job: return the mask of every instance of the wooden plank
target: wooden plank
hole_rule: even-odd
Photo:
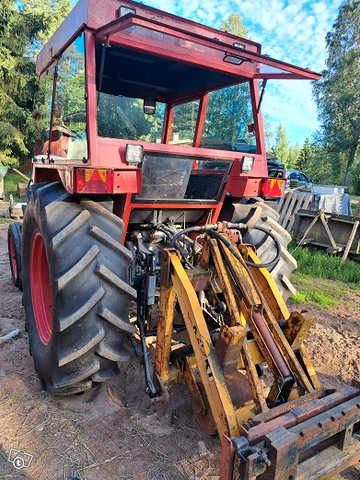
[[[293,196],[286,215],[283,222],[282,226],[287,230],[288,230],[288,225],[290,221],[292,215],[295,209],[297,203],[299,199],[298,196],[299,195],[296,191]]]
[[[347,258],[351,247],[358,229],[359,225],[359,220],[356,220],[353,226],[353,228],[348,241],[342,258],[342,262],[344,262]]]
[[[13,167],[11,167],[11,171],[12,170],[28,182],[31,179],[26,175],[22,173],[22,172],[17,169]]]
[[[312,195],[314,194],[310,194],[305,196],[307,197],[302,208],[305,209],[309,209],[309,205],[310,206],[314,196]]]
[[[290,220],[286,229],[290,232],[292,230],[295,220],[295,215],[298,210],[303,209],[307,209],[311,202],[312,195],[302,194],[298,194],[298,203],[294,206]]]
[[[286,216],[293,198],[295,192],[290,192],[287,197],[286,202],[284,205],[279,221],[279,222],[284,228],[284,220]]]
[[[287,203],[290,192],[285,192],[279,203],[278,214],[279,212],[280,216],[282,215],[285,205],[287,205]]]
[[[287,205],[288,198],[289,194],[289,192],[286,192],[281,199],[279,204],[279,208],[278,212],[281,218],[283,211],[285,207],[285,205]]]
[[[27,184],[25,183],[19,183],[17,189],[17,196],[21,198],[25,198],[26,196]]]

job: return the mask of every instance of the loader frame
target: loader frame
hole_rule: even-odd
[[[260,264],[252,246],[239,244],[235,257],[220,239],[209,236],[205,242],[199,269],[184,269],[177,250],[164,250],[161,268],[160,306],[155,363],[155,375],[158,385],[164,386],[184,380],[192,396],[199,421],[208,427],[214,419],[217,431],[222,439],[221,480],[240,479],[282,479],[329,478],[360,457],[360,444],[356,431],[359,427],[360,391],[357,384],[337,391],[322,389],[306,349],[303,343],[315,319],[307,313],[289,312],[271,275],[263,268],[246,267],[245,258]],[[199,299],[199,293],[212,282],[218,282],[231,316],[231,325],[222,325],[217,340],[212,339]],[[173,341],[174,306],[177,301],[180,307],[192,349],[192,354],[181,357],[177,343]],[[265,397],[258,370],[265,361],[274,376],[269,393]],[[244,390],[246,386],[240,372],[245,372],[252,398],[237,406],[233,403],[234,389]],[[181,348],[188,354],[189,346]],[[223,238],[228,238],[225,232]]]

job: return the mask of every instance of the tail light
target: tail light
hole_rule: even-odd
[[[261,190],[261,197],[268,198],[281,198],[285,189],[286,181],[285,179],[281,178],[273,178],[269,177],[271,178],[265,178],[262,183]]]
[[[76,185],[75,185],[77,193],[113,193],[114,187],[114,170],[103,169],[83,168],[77,168],[76,171]]]

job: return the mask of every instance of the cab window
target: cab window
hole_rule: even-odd
[[[73,42],[73,43],[62,55],[56,67],[56,89],[53,107],[53,125],[51,134],[50,157],[58,160],[64,159],[71,160],[83,160],[88,158],[87,145],[86,116],[85,75],[84,44],[84,33]]]
[[[193,146],[197,120],[199,109],[199,100],[196,100],[176,106],[174,108],[173,115],[172,134],[170,139],[170,143],[185,146]]]
[[[256,146],[255,137],[249,133],[249,126],[254,123],[253,117],[249,81],[241,84],[228,87],[213,91],[209,93],[206,110],[205,122],[201,139],[201,146],[206,148],[256,153]]]
[[[159,102],[155,102],[154,110],[151,114],[144,112],[144,99],[128,97],[121,95],[114,95],[101,92],[100,94],[98,108],[98,135],[102,137],[107,137],[159,143],[161,142],[165,111],[165,104]]]

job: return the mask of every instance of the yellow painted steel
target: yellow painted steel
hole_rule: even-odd
[[[306,348],[303,344],[300,348],[300,353],[308,374],[311,380],[314,389],[318,389],[321,388],[321,385],[308,353]]]
[[[205,254],[200,262],[205,273],[210,272],[208,278],[195,270],[195,278],[191,270],[184,270],[179,253],[175,250],[164,250],[161,271],[160,312],[158,325],[155,370],[163,384],[171,382],[176,377],[185,379],[189,389],[200,405],[206,400],[196,384],[195,371],[199,372],[209,406],[220,435],[237,436],[241,425],[255,414],[270,410],[255,366],[266,361],[275,376],[279,375],[278,368],[266,343],[253,318],[253,308],[262,319],[290,371],[293,372],[298,383],[291,391],[290,398],[295,398],[318,387],[319,383],[305,348],[302,344],[312,322],[306,321],[298,314],[291,317],[279,290],[271,276],[264,268],[248,268],[241,258],[248,258],[255,263],[261,262],[251,246],[243,245],[239,247],[239,258],[235,257],[221,242],[207,237],[204,247]],[[224,325],[220,332],[220,340],[214,346],[196,291],[197,285],[201,290],[212,282],[217,282],[225,298],[230,318],[229,326]],[[175,304],[178,302],[194,354],[177,363],[179,369],[172,365],[169,369]],[[224,373],[228,370],[244,370],[254,399],[238,408],[233,403]],[[268,396],[269,401],[276,400],[279,394],[277,385],[275,381]],[[283,331],[280,322],[288,322],[287,335]],[[248,337],[249,329],[253,337]],[[296,346],[298,358],[294,351]]]
[[[239,427],[235,410],[220,367],[214,347],[212,343],[207,325],[204,317],[195,291],[185,271],[177,254],[172,252],[168,252],[173,270],[171,276],[181,310],[194,351],[200,375],[216,424],[218,431],[221,436],[226,435],[235,436],[239,434]]]
[[[277,321],[282,319],[287,320],[290,315],[290,313],[280,292],[278,287],[271,274],[264,268],[259,268],[249,267],[255,281],[266,300],[268,305]],[[254,251],[251,247],[246,247],[246,254],[253,263],[260,264],[261,262]],[[239,247],[243,249],[243,246]]]
[[[231,283],[221,256],[218,245],[216,240],[210,240],[209,246],[214,260],[215,265],[220,281],[221,285],[232,319],[232,325],[241,325],[245,327],[247,323],[243,313],[239,311],[238,306]]]
[[[284,358],[288,363],[292,371],[295,372],[298,380],[305,390],[310,393],[314,390],[313,386],[301,365],[300,364],[291,346],[285,336],[278,323],[279,319],[289,319],[290,314],[278,288],[270,274],[265,269],[259,268],[261,269],[252,268],[251,271],[255,278],[261,283],[265,280],[269,287],[266,291],[266,305],[264,317],[267,321],[268,326]],[[250,246],[247,249],[247,253],[254,263],[260,263],[260,261]],[[264,277],[261,281],[260,273]],[[264,272],[257,272],[257,270],[261,270]],[[285,317],[281,316],[285,313]]]

